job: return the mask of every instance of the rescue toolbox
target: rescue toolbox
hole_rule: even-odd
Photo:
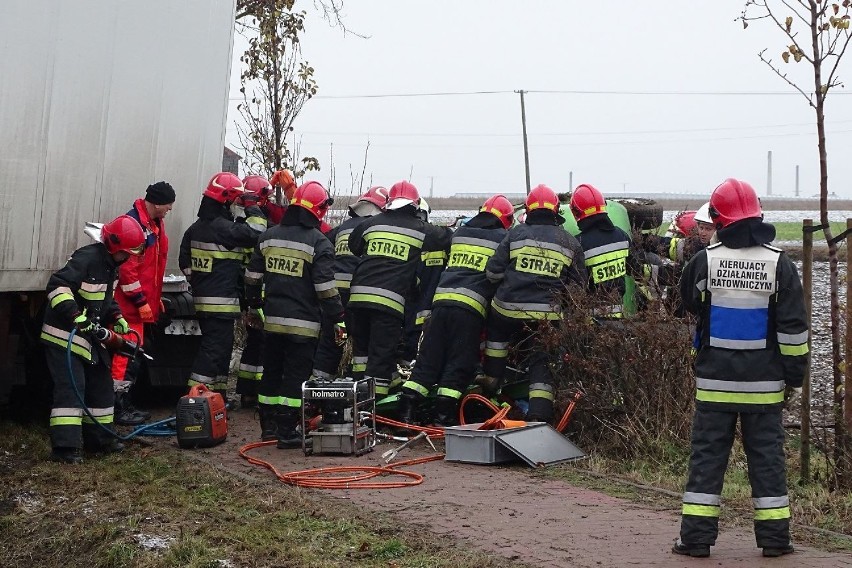
[[[586,457],[586,454],[555,429],[543,422],[531,422],[519,427],[481,431],[482,423],[477,423],[444,428],[446,451],[445,460],[459,462],[479,464],[500,464],[521,459],[532,467],[543,467]]]
[[[227,420],[225,402],[220,394],[211,391],[204,385],[192,386],[189,393],[178,400],[176,411],[176,426],[178,443],[181,448],[208,447],[221,443],[227,438]]]

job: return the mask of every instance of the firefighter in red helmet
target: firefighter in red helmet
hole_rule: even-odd
[[[353,255],[349,248],[349,238],[354,229],[368,219],[380,213],[387,202],[388,190],[381,186],[372,186],[349,207],[349,218],[329,232],[327,236],[334,246],[335,256],[335,279],[344,309],[347,307],[352,276],[359,261],[359,257]],[[332,329],[327,325],[322,331],[314,363],[313,375],[318,378],[328,380],[335,378],[343,353],[343,346],[337,341]],[[347,313],[346,321],[347,329],[352,324]]]
[[[301,436],[297,430],[301,412],[301,384],[310,377],[321,329],[328,325],[338,336],[342,335],[343,309],[334,276],[334,252],[332,244],[319,229],[320,223],[333,201],[319,181],[308,181],[296,190],[280,224],[272,227],[261,235],[245,273],[246,295],[250,308],[264,310],[264,342],[263,375],[259,385],[258,398],[262,440],[277,440],[279,448],[301,447]]]
[[[486,327],[486,346],[483,376],[477,377],[477,381],[488,394],[493,394],[503,383],[510,345],[514,344],[520,353],[525,356],[529,369],[529,401],[528,420],[548,421],[552,419],[555,394],[551,370],[551,355],[541,349],[534,338],[537,328],[561,317],[558,294],[570,286],[586,287],[587,277],[582,248],[577,240],[562,228],[563,218],[559,213],[559,201],[554,191],[545,185],[539,185],[532,190],[526,200],[527,217],[524,224],[515,226],[510,230],[486,265],[486,275],[489,280],[499,284],[491,304]]]
[[[96,324],[112,327],[117,333],[126,334],[130,328],[114,299],[114,284],[118,278],[118,266],[133,256],[141,255],[144,249],[145,237],[138,221],[127,215],[122,215],[100,227],[91,224],[85,232],[99,241],[76,250],[65,265],[51,276],[46,288],[48,301],[40,338],[46,346],[45,358],[53,380],[53,406],[50,417],[51,460],[71,464],[82,463],[82,450],[109,453],[122,450],[123,446],[109,432],[113,426],[114,396],[110,355],[92,334]],[[72,354],[70,368],[66,359],[66,350],[70,340]],[[88,413],[84,412],[77,394],[83,398]]]
[[[406,303],[412,301],[412,293],[416,285],[416,271],[423,251],[442,250],[448,246],[452,233],[450,229],[430,225],[417,218],[420,197],[417,188],[409,182],[401,181],[390,187],[387,203],[383,212],[368,219],[353,229],[348,241],[349,250],[360,259],[352,277],[348,307],[352,313],[353,375],[374,378],[377,398],[388,394],[392,374],[396,366],[396,355],[403,328],[403,321]]]
[[[623,299],[626,289],[626,278],[628,274],[635,277],[641,277],[641,263],[631,251],[632,243],[630,235],[614,225],[606,212],[606,201],[599,189],[587,184],[581,184],[572,193],[570,201],[570,209],[577,223],[580,232],[577,238],[583,248],[585,266],[588,272],[588,289],[594,298],[595,304],[592,308],[595,317],[601,319],[617,319],[623,316]]]
[[[434,386],[438,386],[435,407],[434,425],[443,427],[458,424],[457,416],[460,399],[472,381],[479,362],[481,336],[489,304],[496,289],[496,284],[487,279],[485,269],[488,260],[492,257],[513,223],[514,207],[504,195],[495,195],[487,200],[476,215],[457,230],[452,238],[447,267],[441,275],[431,306],[432,312],[429,325],[425,331],[410,379],[403,383],[399,412],[401,421],[411,424],[418,422],[416,408]]]
[[[240,397],[240,407],[254,407],[257,403],[257,389],[262,376],[263,368],[262,362],[263,352],[263,331],[260,322],[260,318],[249,317],[247,311],[244,320],[246,334],[244,347],[242,351],[239,363],[236,387],[236,392]],[[242,181],[245,191],[242,200],[244,204],[256,204],[264,215],[269,226],[277,225],[281,220],[286,207],[278,205],[275,201],[275,191],[271,182],[261,175],[248,175]],[[254,247],[247,247],[245,261],[248,266]]]
[[[782,416],[786,390],[801,388],[807,367],[809,330],[803,292],[796,266],[784,251],[771,245],[776,229],[763,221],[759,200],[753,188],[742,180],[728,179],[715,189],[710,200],[709,214],[715,225],[718,242],[697,253],[685,267],[679,288],[686,310],[699,316],[698,351],[694,364],[696,383],[696,406],[692,429],[692,450],[683,501],[680,536],[673,548],[673,553],[697,557],[707,557],[716,540],[724,475],[739,421],[746,454],[754,508],[754,529],[757,546],[763,549],[763,556],[776,557],[794,552],[790,537],[790,506],[787,494]]]
[[[196,221],[185,231],[180,247],[179,266],[188,278],[192,291],[195,309],[202,332],[201,341],[188,382],[189,386],[202,384],[225,397],[234,337],[234,322],[241,314],[240,300],[246,248],[254,246],[260,233],[265,229],[265,219],[259,207],[243,202],[244,187],[240,179],[232,173],[220,172],[212,177],[203,194]]]

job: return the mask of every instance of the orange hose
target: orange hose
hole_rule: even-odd
[[[417,473],[395,469],[402,466],[414,465],[443,459],[445,454],[439,454],[398,462],[384,466],[341,466],[320,468],[282,473],[272,464],[259,458],[248,455],[250,450],[260,447],[275,444],[275,441],[248,443],[240,448],[239,454],[250,463],[264,467],[274,473],[279,480],[290,485],[321,489],[382,489],[408,487],[418,485],[423,482],[423,476]],[[366,481],[381,475],[400,475],[410,479],[403,481],[371,482]],[[331,474],[331,477],[321,477]],[[351,475],[337,475],[346,473]]]

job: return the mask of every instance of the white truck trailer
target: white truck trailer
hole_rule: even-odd
[[[37,318],[49,275],[63,265],[72,251],[91,241],[83,232],[85,221],[107,221],[127,211],[150,183],[164,179],[174,185],[178,198],[165,224],[172,243],[168,272],[177,273],[177,247],[184,231],[194,219],[202,190],[211,175],[221,170],[232,58],[235,0],[5,0],[0,18],[0,405],[13,384],[23,383],[27,356],[37,338]]]

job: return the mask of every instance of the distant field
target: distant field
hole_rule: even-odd
[[[776,229],[776,241],[802,241],[802,224],[799,222],[777,222],[772,223]],[[832,235],[837,235],[845,230],[846,222],[830,222]],[[814,235],[815,244],[820,242],[824,243],[824,237],[821,231]]]

